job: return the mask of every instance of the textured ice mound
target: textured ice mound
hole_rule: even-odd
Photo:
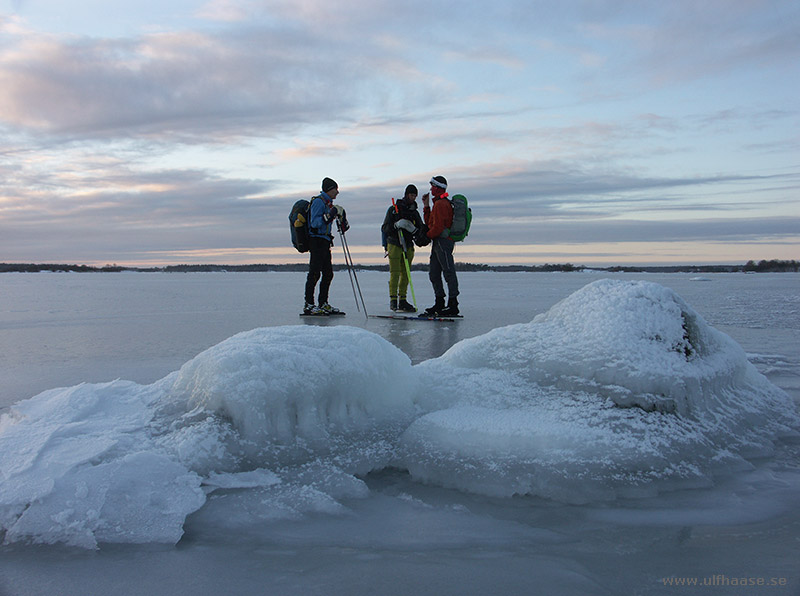
[[[0,537],[6,542],[64,543],[93,549],[101,542],[178,542],[187,516],[205,505],[207,494],[218,490],[219,503],[235,502],[224,514],[229,526],[238,515],[241,528],[255,521],[298,517],[310,511],[340,512],[339,498],[362,497],[369,491],[354,475],[385,466],[391,457],[391,445],[416,413],[412,400],[417,388],[409,357],[374,333],[342,326],[329,328],[300,326],[254,330],[235,336],[203,352],[175,373],[148,387],[125,381],[51,390],[12,406],[10,413],[0,417]],[[237,491],[250,490],[252,497],[242,501]]]
[[[72,388],[51,390],[15,405],[10,414],[0,418],[0,536],[5,535],[5,542],[28,541],[43,543],[61,542],[93,549],[100,542],[177,542],[182,535],[185,517],[205,502],[200,477],[154,447],[148,427],[152,417],[153,392],[135,383],[117,381],[98,385],[83,384]]]
[[[602,280],[584,287],[534,319],[532,323],[497,329],[481,337],[461,342],[449,350],[440,360],[451,366],[473,368],[491,368],[514,372],[537,385],[569,390],[587,389],[610,399],[618,405],[685,414],[708,407],[719,398],[719,389],[740,385],[750,368],[742,349],[728,336],[712,328],[672,290],[650,282],[624,282]]]
[[[404,464],[419,480],[494,495],[533,494],[571,502],[650,494],[656,490],[709,484],[714,474],[749,466],[743,458],[769,454],[776,436],[799,426],[796,411],[789,397],[754,369],[737,343],[711,327],[673,291],[654,283],[602,280],[586,286],[527,324],[510,326],[458,343],[441,357],[418,366],[432,379],[426,385],[443,388],[427,397],[428,414],[415,421],[403,435]]]
[[[358,431],[407,417],[412,410],[412,399],[416,388],[409,358],[394,346],[373,333],[350,327],[305,327],[291,326],[256,330],[239,334],[207,350],[182,367],[166,391],[172,400],[188,408],[214,412],[231,420],[243,439],[258,448],[267,443],[290,443],[299,438],[312,443],[324,443],[335,433]]]

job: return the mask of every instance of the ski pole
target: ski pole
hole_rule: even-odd
[[[341,231],[341,227],[337,227],[340,235],[340,240],[342,245],[345,261],[351,285],[352,290],[354,295],[354,300],[356,304],[358,310],[360,313],[360,308],[356,294],[356,290],[354,285],[352,273],[347,255],[343,238],[343,235]]]
[[[338,221],[337,222],[337,228],[339,232],[345,256],[345,258],[348,270],[352,274],[351,283],[355,280],[354,297],[356,301],[357,310],[360,310],[358,303],[358,299],[355,295],[355,289],[356,287],[364,310],[364,314],[368,317],[366,306],[357,277],[352,258],[346,238],[345,234],[342,229]]]
[[[350,266],[358,293],[364,311],[365,317],[369,317],[368,316],[366,305],[360,287],[351,253],[347,242],[345,233],[342,231],[342,241],[346,249],[347,254],[350,262]]]
[[[403,255],[403,259],[412,296],[412,299],[415,309],[418,309],[416,301],[410,267],[406,254],[407,248],[404,235],[402,230],[398,230],[398,235],[401,245]],[[397,214],[399,214],[399,208],[398,208],[394,198],[392,196],[392,203]]]
[[[365,317],[369,318],[368,315],[366,305],[360,287],[351,253],[344,232],[342,234],[342,240],[346,247],[351,269],[360,300],[364,311]]]

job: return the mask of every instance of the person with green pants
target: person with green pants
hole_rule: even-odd
[[[414,255],[414,233],[425,226],[418,211],[416,200],[418,193],[417,187],[412,184],[407,186],[402,198],[388,208],[384,221],[381,228],[384,248],[388,254],[390,269],[389,291],[391,311],[416,312],[416,308],[407,301],[407,290],[409,283],[409,272]]]

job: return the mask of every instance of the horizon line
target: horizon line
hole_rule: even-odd
[[[770,265],[777,266],[794,266],[796,270],[799,262],[795,260],[771,259],[758,260],[750,259],[743,263],[680,263],[666,264],[662,263],[599,265],[588,265],[566,262],[562,263],[526,264],[519,263],[497,264],[456,261],[456,266],[485,270],[515,268],[530,270],[550,269],[583,270],[644,269],[674,269],[678,268],[695,269],[705,268],[712,269],[757,267]],[[307,266],[307,262],[272,263],[268,262],[241,264],[211,263],[179,263],[164,265],[120,265],[116,263],[107,263],[103,265],[89,265],[84,263],[46,262],[0,262],[0,273],[5,268],[76,268],[100,270],[164,270],[172,268],[222,268],[239,269],[259,267],[302,268]],[[354,263],[353,268],[372,269],[388,269],[388,263],[378,263],[368,264]],[[426,269],[428,262],[412,264],[412,269]],[[333,263],[334,267],[340,269],[347,268],[346,264]]]

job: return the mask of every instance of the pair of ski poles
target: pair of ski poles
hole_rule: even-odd
[[[360,298],[365,317],[368,317],[367,309],[361,291],[347,241],[340,222],[337,218],[337,229],[339,233],[341,245],[342,245],[346,264],[351,284],[353,291],[357,309],[360,313],[359,298]]]
[[[403,230],[398,230],[398,235],[400,242],[403,255],[403,260],[407,274],[407,277],[409,282],[414,308],[417,309],[417,305],[415,295],[411,274],[410,265],[408,261],[406,253],[407,251],[407,247]],[[393,197],[391,198],[396,214],[399,214],[399,209]]]

